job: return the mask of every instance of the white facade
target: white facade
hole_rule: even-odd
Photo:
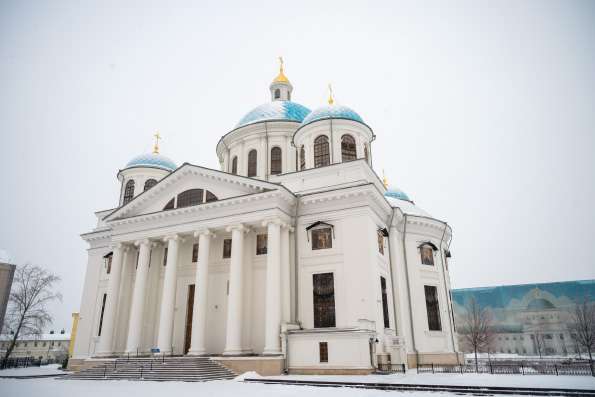
[[[217,144],[221,172],[185,163],[174,171],[140,166],[120,171],[119,176],[124,188],[127,178],[136,178],[138,187],[149,177],[161,177],[155,186],[115,209],[97,212],[98,226],[82,236],[90,245],[74,359],[125,354],[149,354],[152,349],[174,354],[217,355],[231,359],[247,355],[279,357],[286,369],[295,372],[370,372],[378,361],[400,363],[457,361],[457,347],[454,333],[445,255],[451,238],[450,226],[427,215],[410,201],[385,196],[386,188],[371,168],[373,131],[360,120],[332,116],[305,123],[290,119],[305,115],[302,105],[288,110],[286,117],[268,113],[232,130]],[[271,85],[272,109],[288,109],[292,87],[277,78]],[[424,286],[435,286],[439,329],[430,331]],[[315,162],[314,139],[322,134],[328,137],[328,162],[320,167],[320,149]],[[345,161],[340,138],[347,133],[353,137],[357,160]],[[434,265],[421,264],[420,246],[430,243],[433,247]],[[259,235],[266,235],[266,253],[257,251]],[[249,161],[251,150],[256,150],[256,164]],[[305,166],[299,165],[302,145]],[[281,87],[280,98],[275,98],[276,88]],[[195,201],[187,201],[191,190]],[[250,166],[255,176],[248,178]],[[169,202],[175,207],[164,211]]]

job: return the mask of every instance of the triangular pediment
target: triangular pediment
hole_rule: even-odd
[[[190,164],[185,163],[150,189],[142,193],[125,205],[116,209],[105,217],[106,221],[120,219],[163,211],[167,204],[181,193],[193,189],[201,189],[214,195],[218,200],[222,200],[266,192],[272,190],[285,189],[279,185],[251,178],[236,175]]]

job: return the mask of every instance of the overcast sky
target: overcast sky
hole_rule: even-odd
[[[593,243],[595,223],[595,1],[532,1],[346,2],[207,2],[9,1],[0,1],[0,248],[8,250],[16,263],[33,262],[59,274],[65,301],[54,308],[55,328],[70,328],[70,314],[79,309],[86,264],[86,245],[78,236],[95,226],[94,211],[116,207],[120,188],[115,175],[133,156],[150,151],[154,130],[162,131],[162,152],[178,164],[188,162],[218,169],[214,145],[248,111],[269,99],[268,85],[277,73],[277,56],[283,55],[296,101],[312,109],[325,103],[327,83],[332,82],[337,102],[354,108],[378,135],[373,147],[374,168],[380,176],[384,168],[391,184],[401,187],[419,206],[453,226],[451,278],[454,287],[466,287],[595,278]]]

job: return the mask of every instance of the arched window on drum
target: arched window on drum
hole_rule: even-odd
[[[342,162],[351,161],[357,159],[355,139],[350,135],[347,134],[342,136],[341,140],[341,144]]]
[[[317,137],[314,141],[314,168],[330,165],[329,141],[327,135],[322,135]]]

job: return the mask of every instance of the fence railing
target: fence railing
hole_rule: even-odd
[[[377,364],[377,372],[390,374],[395,373],[406,373],[406,368],[405,364],[398,364],[384,363],[380,364],[381,363]]]
[[[42,362],[42,359],[37,359],[33,357],[13,357],[15,358],[0,359],[0,369],[18,368],[22,367],[41,366]]]
[[[458,373],[462,374],[467,373],[504,374],[537,375],[572,375],[595,376],[595,363],[591,362],[554,363],[519,362],[515,363],[480,362],[474,363],[457,365],[437,364],[417,364],[417,373]]]

